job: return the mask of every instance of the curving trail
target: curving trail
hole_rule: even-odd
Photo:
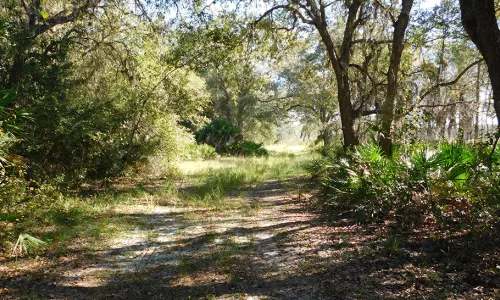
[[[237,209],[217,210],[156,205],[130,205],[115,213],[123,214],[140,226],[105,239],[105,245],[92,248],[84,242],[73,242],[70,251],[61,257],[30,260],[30,272],[23,271],[21,260],[12,271],[12,264],[0,268],[0,281],[0,298],[5,299],[381,299],[444,297],[457,295],[461,298],[482,298],[484,290],[478,291],[472,283],[467,282],[465,273],[458,271],[441,271],[434,265],[425,263],[425,257],[415,248],[387,250],[380,238],[382,227],[373,228],[354,225],[348,220],[340,219],[328,221],[310,209],[309,195],[300,195],[289,187],[301,180],[297,178],[283,181],[266,181],[240,189],[237,196],[226,201],[240,201]],[[488,291],[493,295],[499,291],[493,286]]]

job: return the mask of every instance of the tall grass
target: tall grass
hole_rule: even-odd
[[[179,164],[179,168],[182,174],[186,177],[198,177],[205,178],[215,176],[219,173],[227,173],[229,170],[233,176],[244,176],[246,182],[255,182],[269,180],[273,179],[278,180],[282,180],[291,177],[299,176],[307,174],[305,167],[311,159],[310,154],[275,153],[268,157],[249,157],[245,158],[239,157],[224,157],[213,160],[183,162]]]
[[[179,163],[177,172],[171,172],[173,177],[153,182],[135,182],[128,179],[117,183],[106,190],[90,195],[75,195],[63,194],[49,186],[42,187],[42,193],[26,193],[12,205],[0,206],[0,252],[8,253],[14,250],[19,254],[29,252],[20,247],[14,247],[17,238],[21,234],[28,233],[39,241],[49,243],[43,248],[55,252],[64,252],[67,242],[77,237],[91,243],[98,243],[104,236],[139,226],[137,219],[128,217],[127,212],[151,213],[147,210],[160,208],[164,206],[191,207],[200,207],[204,209],[227,210],[238,208],[249,204],[242,200],[242,192],[245,187],[270,180],[281,180],[306,174],[305,167],[310,157],[303,155],[285,154],[281,153],[265,157],[225,157],[203,161],[194,161]],[[30,246],[30,239],[22,238],[19,244]]]
[[[185,162],[179,164],[179,168],[185,180],[193,184],[184,197],[187,201],[183,202],[217,209],[234,207],[238,203],[239,193],[243,187],[271,180],[276,180],[280,181],[299,176],[307,175],[306,166],[309,161],[308,157],[304,155],[284,154],[275,154],[269,157],[253,157],[249,158],[235,157],[228,157],[205,161]]]

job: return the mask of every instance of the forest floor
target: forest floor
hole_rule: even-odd
[[[484,299],[500,297],[499,282],[500,262],[491,269],[491,260],[499,255],[497,246],[480,246],[483,252],[464,260],[459,251],[437,238],[403,238],[388,232],[387,226],[360,226],[347,219],[327,217],[314,209],[314,199],[304,167],[311,155],[283,155],[278,158],[241,160],[228,158],[210,162],[194,162],[181,164],[182,178],[166,189],[161,181],[142,182],[141,193],[132,193],[131,199],[117,203],[92,215],[94,219],[106,218],[109,229],[99,231],[98,237],[90,239],[81,228],[81,233],[54,248],[33,256],[15,258],[6,256],[0,262],[0,299],[13,299],[370,299],[421,298],[426,299],[457,298]],[[122,184],[117,190],[124,190],[128,184]]]

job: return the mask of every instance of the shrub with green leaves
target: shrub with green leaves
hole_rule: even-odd
[[[226,153],[230,152],[232,145],[238,141],[236,141],[239,137],[240,133],[240,129],[234,125],[230,120],[219,119],[215,119],[204,127],[204,128],[197,132],[195,137],[198,142],[209,145],[215,148],[218,153]]]
[[[267,156],[268,152],[261,144],[246,140],[245,141],[240,133],[240,129],[233,124],[230,120],[215,119],[205,127],[196,133],[196,139],[198,143],[210,145],[215,148],[216,152],[220,154],[225,154],[247,156]]]
[[[437,224],[447,224],[459,222],[481,220],[492,217],[500,206],[500,193],[499,186],[500,170],[497,150],[493,156],[492,168],[487,167],[487,162],[491,148],[483,145],[471,146],[461,143],[444,143],[434,147],[426,145],[416,145],[399,148],[393,159],[386,158],[379,147],[373,144],[359,146],[347,154],[331,153],[313,164],[311,170],[322,185],[325,207],[353,213],[363,222],[380,219],[393,218],[402,226],[413,227],[420,225],[426,220],[432,220]]]
[[[250,141],[244,141],[242,142],[233,144],[231,151],[233,154],[245,156],[268,156],[268,152],[265,148],[264,149],[262,144],[257,143]]]
[[[187,158],[190,159],[212,159],[217,157],[218,155],[214,147],[211,146],[207,144],[199,144],[193,143],[188,147],[188,151]]]

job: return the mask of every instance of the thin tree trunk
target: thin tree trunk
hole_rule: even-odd
[[[467,121],[470,120],[468,116],[468,114],[464,105],[463,104],[459,106],[459,121],[457,133],[457,142],[464,142],[466,141],[466,137],[465,133],[467,125]],[[460,93],[458,101],[463,103],[464,99],[464,94],[463,89]]]
[[[388,157],[392,157],[393,151],[393,145],[391,128],[394,117],[394,108],[398,85],[398,76],[402,54],[404,47],[404,38],[407,26],[408,26],[411,9],[413,4],[413,0],[403,0],[402,4],[402,8],[397,20],[394,25],[394,29],[391,55],[389,68],[387,74],[387,89],[386,98],[382,107],[381,126],[379,141],[379,143],[384,153]]]
[[[474,134],[474,140],[477,141],[479,137],[479,118],[480,98],[480,79],[481,67],[480,69],[481,64],[479,63],[477,66],[476,87],[475,94],[476,92],[476,100],[475,113]]]

